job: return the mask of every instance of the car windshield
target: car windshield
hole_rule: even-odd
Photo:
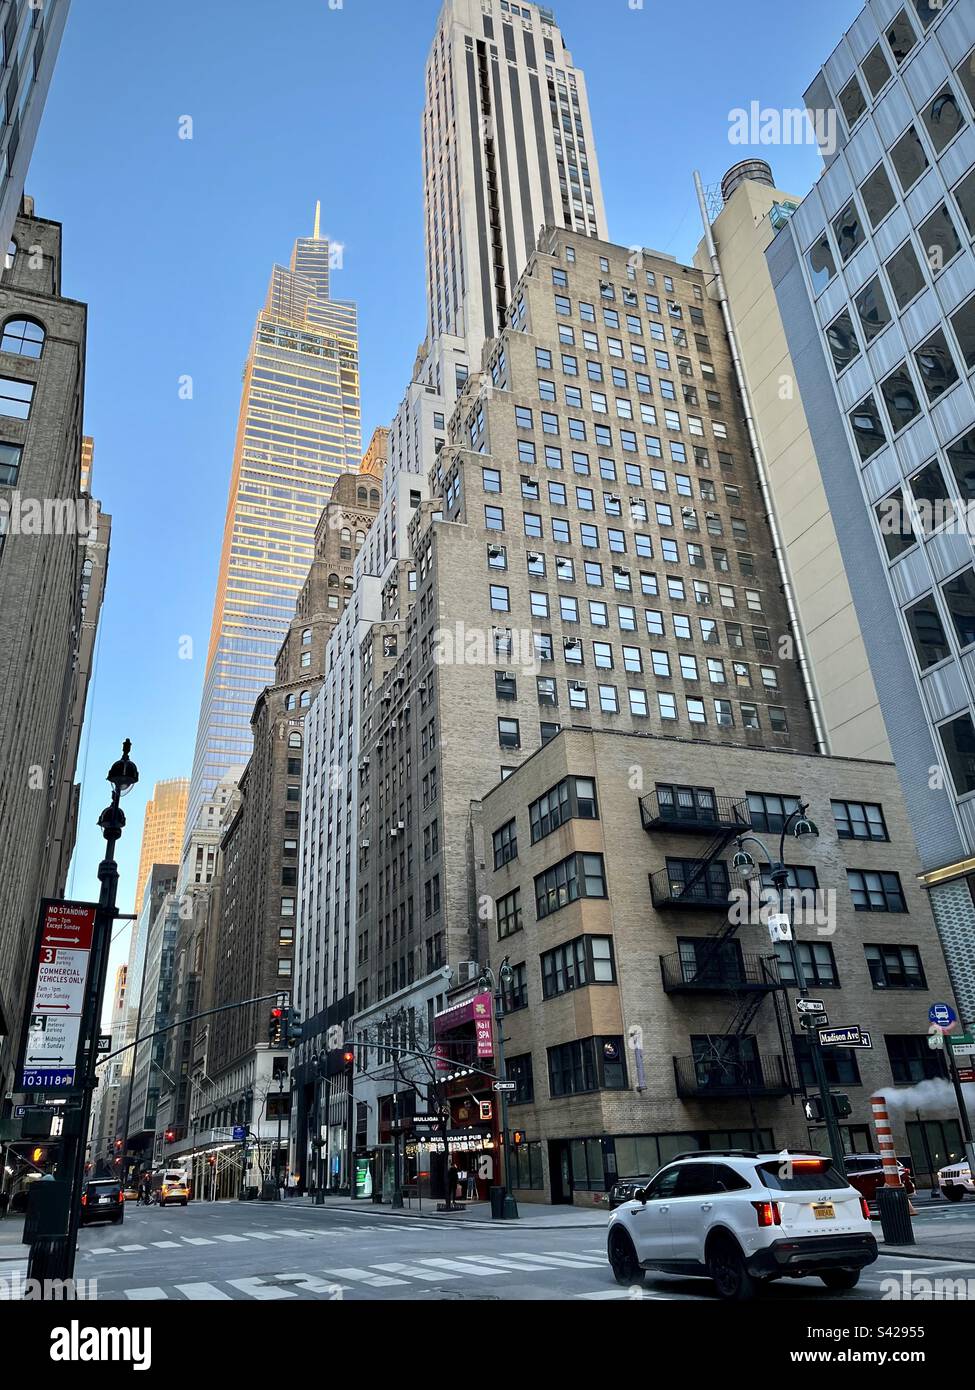
[[[769,1189],[791,1192],[810,1192],[832,1187],[848,1187],[847,1177],[837,1171],[829,1159],[803,1158],[794,1159],[783,1156],[781,1160],[758,1164],[757,1171],[762,1183]]]

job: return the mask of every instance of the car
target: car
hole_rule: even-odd
[[[121,1224],[124,1218],[125,1199],[123,1187],[118,1180],[89,1180],[83,1189],[81,1199],[80,1222],[82,1226],[102,1222],[110,1222],[114,1224]]]
[[[176,1204],[186,1207],[190,1196],[189,1183],[186,1173],[180,1169],[158,1171],[152,1178],[152,1188],[159,1205],[164,1206]]]
[[[845,1154],[844,1163],[846,1176],[851,1185],[870,1203],[875,1203],[877,1189],[885,1185],[885,1176],[882,1161],[879,1155],[874,1153]],[[910,1168],[910,1159],[898,1156],[898,1170],[902,1185],[910,1196],[917,1190]]]
[[[611,1210],[632,1198],[637,1191],[645,1187],[650,1181],[652,1175],[644,1175],[619,1178],[609,1191],[608,1202]]]
[[[951,1202],[961,1201],[966,1192],[975,1194],[975,1185],[969,1163],[961,1161],[945,1166],[939,1170],[937,1176],[940,1189],[944,1197]]]
[[[728,1149],[683,1153],[657,1172],[648,1185],[609,1214],[607,1256],[618,1284],[640,1284],[648,1270],[710,1277],[721,1299],[742,1300],[755,1296],[764,1284],[785,1277],[818,1276],[829,1290],[850,1290],[858,1283],[861,1270],[878,1258],[867,1202],[833,1166],[829,1158],[806,1152],[758,1152]]]

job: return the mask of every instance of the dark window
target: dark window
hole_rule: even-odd
[[[967,369],[971,370],[975,365],[975,298],[972,298],[952,315],[950,321],[957,340]]]
[[[860,1085],[860,1076],[857,1058],[853,1048],[831,1047],[821,1049],[827,1081],[832,1085]],[[801,1083],[806,1087],[812,1088],[816,1086],[816,1075],[808,1037],[801,1035],[793,1035],[793,1047]]]
[[[909,485],[917,506],[922,529],[929,534],[953,517],[953,508],[940,466],[937,461],[933,461],[910,478]]]
[[[493,833],[494,866],[496,870],[515,859],[518,855],[516,821],[512,819]]]
[[[975,431],[971,431],[946,449],[948,460],[964,501],[975,501]]]
[[[911,243],[907,241],[885,264],[895,301],[902,311],[918,295],[925,286],[925,280],[918,259]]]
[[[827,341],[837,373],[841,372],[860,355],[860,348],[849,312],[845,309],[840,315],[826,330]]]
[[[963,647],[975,642],[975,570],[969,568],[942,586],[942,593],[954,626],[959,645]]]
[[[839,978],[832,947],[828,942],[802,942],[797,944],[803,975],[803,982],[806,987],[839,987]],[[798,983],[788,943],[780,942],[775,944],[775,953],[778,961],[780,981],[787,985],[797,987]]]
[[[958,372],[948,347],[943,330],[938,329],[928,340],[913,352],[928,398],[932,403],[936,400],[958,380]]]
[[[810,249],[807,254],[807,263],[814,292],[818,293],[825,288],[836,274],[835,264],[828,238],[824,233],[821,237]]]
[[[542,954],[540,958],[543,997],[547,999],[593,984],[616,982],[612,942],[611,937],[584,935]]]
[[[861,66],[872,95],[877,96],[889,79],[891,72],[887,59],[879,42],[868,54]]]
[[[512,972],[505,996],[505,1013],[515,1012],[528,1006],[527,966],[524,961],[510,968]]]
[[[966,124],[957,99],[950,85],[946,84],[923,111],[922,117],[937,153],[941,154],[947,145]]]
[[[537,875],[534,880],[537,919],[542,919],[581,897],[603,898],[607,896],[602,855],[578,853],[570,856]]]
[[[515,719],[498,719],[499,743],[502,748],[515,749],[520,748],[520,740],[519,721]]]
[[[892,1080],[899,1085],[908,1085],[927,1079],[943,1077],[946,1073],[946,1065],[942,1052],[928,1048],[926,1035],[884,1035],[891,1071]]]
[[[954,188],[953,193],[956,203],[960,210],[970,237],[975,237],[975,170],[973,170]]]
[[[838,838],[843,839],[865,839],[885,841],[889,839],[881,805],[872,803],[863,803],[851,801],[833,800],[831,806]]]
[[[940,726],[939,733],[956,791],[959,796],[975,791],[975,728],[969,715],[965,714],[957,717]]]
[[[529,805],[529,812],[532,844],[542,839],[569,819],[576,818],[597,819],[594,781],[587,778],[566,778],[537,800]]]
[[[857,77],[855,73],[839,95],[840,104],[849,127],[853,127],[866,109],[867,104]]]
[[[517,696],[517,682],[514,676],[504,672],[495,672],[496,698],[500,700],[515,700]]]
[[[849,416],[857,448],[861,461],[866,461],[886,443],[885,431],[873,395],[869,395]]]
[[[929,162],[917,131],[913,124],[898,141],[891,151],[891,161],[905,194],[913,187],[928,166]]]
[[[780,833],[789,814],[798,808],[799,802],[797,797],[762,793],[748,792],[747,796],[752,828],[769,833]]]
[[[496,907],[498,938],[502,939],[523,929],[523,924],[520,897],[520,888],[516,888],[511,892],[497,899]]]
[[[891,322],[891,314],[879,278],[875,276],[867,284],[854,298],[854,304],[868,344]]]
[[[515,1081],[516,1085],[515,1091],[509,1094],[509,1104],[522,1104],[531,1103],[534,1099],[533,1068],[531,1053],[517,1056],[506,1059],[506,1071],[507,1079]]]
[[[601,1089],[626,1089],[626,1075],[622,1037],[589,1037],[548,1049],[550,1094],[553,1098]]]
[[[868,944],[864,946],[866,961],[874,989],[915,989],[922,990],[927,988],[919,951],[915,946]]]
[[[933,595],[929,595],[905,609],[905,618],[921,669],[924,670],[949,656],[950,648]]]
[[[895,434],[905,427],[920,414],[920,405],[905,361],[897,370],[884,380],[881,389],[887,408],[892,428]]]
[[[911,51],[917,42],[917,36],[903,8],[890,23],[884,32],[896,62],[900,65]]]
[[[22,451],[21,446],[12,444],[0,442],[0,486],[14,487],[17,482],[21,463]]]
[[[883,542],[889,558],[894,559],[906,550],[911,548],[916,542],[912,521],[905,503],[902,490],[898,488],[877,504],[875,509]]]
[[[930,269],[936,273],[949,264],[961,250],[961,243],[946,205],[942,203],[921,225],[918,230]]]
[[[848,883],[855,909],[859,911],[894,912],[907,912],[898,873],[847,869]]]
[[[859,213],[855,203],[852,199],[832,223],[841,260],[845,262],[849,260],[865,239]]]

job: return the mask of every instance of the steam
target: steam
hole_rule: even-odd
[[[887,1089],[877,1094],[882,1094],[889,1112],[922,1111],[930,1117],[932,1112],[946,1112],[957,1115],[957,1103],[954,1089],[948,1081],[943,1079],[928,1079],[909,1087]],[[975,1116],[975,1087],[963,1086],[962,1091],[969,1113]]]

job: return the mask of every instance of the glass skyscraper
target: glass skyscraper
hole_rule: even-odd
[[[296,241],[289,268],[275,265],[247,360],[186,820],[187,837],[223,774],[246,763],[251,751],[250,718],[258,695],[274,678],[274,662],[313,558],[315,527],[338,475],[358,468],[361,454],[357,312],[354,304],[330,299],[331,243],[321,233],[317,210],[313,236]]]

